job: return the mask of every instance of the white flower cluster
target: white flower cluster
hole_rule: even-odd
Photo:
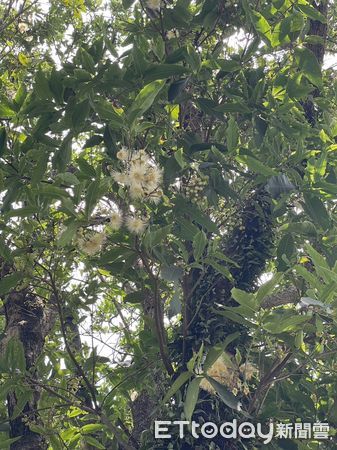
[[[20,22],[18,25],[18,29],[21,34],[25,33],[27,32],[29,28],[27,23],[23,22]]]
[[[229,359],[226,362],[222,355],[220,356],[207,371],[207,375],[211,377],[220,383],[228,387],[235,396],[240,390],[246,395],[250,394],[246,381],[250,381],[258,371],[257,368],[248,362],[244,363],[240,367],[236,367],[235,362],[228,365]],[[215,394],[215,390],[207,379],[203,379],[200,385],[201,388],[212,394]],[[240,378],[240,374],[244,379],[244,384]]]
[[[160,187],[162,180],[162,172],[149,157],[144,150],[132,152],[123,147],[117,154],[117,158],[124,163],[124,170],[120,172],[118,171],[111,171],[111,175],[115,182],[127,188],[131,200],[149,201],[156,204],[160,202],[163,193]],[[91,256],[100,252],[106,240],[106,235],[110,231],[115,231],[120,229],[124,224],[131,233],[139,235],[143,233],[149,224],[146,219],[134,213],[129,216],[124,217],[120,211],[114,211],[110,214],[109,223],[106,232],[97,232],[89,231],[84,235],[82,234],[77,238],[78,248],[84,253]]]
[[[127,187],[131,199],[136,200],[149,201],[156,204],[159,203],[163,195],[160,185],[162,181],[162,172],[150,159],[144,150],[140,150],[132,153],[123,147],[117,154],[118,159],[124,162],[125,166],[125,170],[121,172],[117,171],[111,171],[112,178],[118,183]]]
[[[80,237],[77,242],[78,242],[78,246],[81,251],[86,254],[91,256],[97,253],[101,250],[104,243],[106,239],[106,237],[104,233],[95,232],[90,234],[85,237]]]
[[[81,251],[86,254],[92,256],[100,252],[106,240],[106,232],[89,232],[84,236],[80,236],[77,240],[78,246]],[[130,216],[125,219],[125,224],[127,228],[131,233],[136,234],[142,234],[145,230],[148,225],[147,221],[139,217]],[[112,230],[116,230],[120,229],[124,222],[123,217],[119,212],[114,212],[110,215],[109,228]]]

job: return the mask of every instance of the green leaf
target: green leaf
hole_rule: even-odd
[[[260,304],[263,299],[267,296],[271,294],[275,287],[282,279],[284,275],[282,272],[274,274],[272,278],[268,281],[259,287],[258,291],[256,293],[256,301]]]
[[[6,148],[6,144],[7,134],[5,127],[1,127],[0,130],[0,156],[1,158],[4,153]]]
[[[293,310],[288,313],[280,314],[276,313],[268,316],[263,324],[263,328],[267,331],[272,334],[280,334],[286,332],[290,332],[298,330],[302,328],[304,323],[310,320],[310,316],[294,315]]]
[[[228,150],[231,152],[235,150],[238,144],[239,140],[239,130],[236,122],[234,118],[231,116],[228,122],[228,126],[226,132],[226,141]]]
[[[80,62],[83,68],[89,72],[92,73],[96,72],[95,71],[95,63],[93,58],[92,57],[85,49],[81,48],[80,50],[79,48],[79,56]]]
[[[102,444],[97,440],[97,439],[92,436],[85,435],[83,438],[84,441],[94,447],[100,449],[104,450],[107,448]]]
[[[233,311],[240,308],[229,308],[231,309],[221,310],[216,310],[216,313],[231,320],[232,321],[243,325],[249,328],[256,328],[256,325],[251,322],[247,320],[239,314]]]
[[[216,102],[207,98],[200,98],[196,99],[196,102],[199,107],[205,114],[219,118],[221,120],[223,120],[223,111],[218,111],[217,109],[219,106]],[[203,147],[208,144],[204,143],[202,144],[198,144],[203,146]]]
[[[319,198],[308,193],[304,193],[303,196],[305,201],[304,208],[305,210],[312,219],[316,225],[318,225],[325,230],[329,228],[330,222],[330,218],[328,213],[323,202]]]
[[[223,402],[232,409],[236,410],[237,411],[241,411],[241,403],[238,398],[233,395],[226,387],[211,377],[207,375],[206,374],[206,378],[215,390]]]
[[[64,75],[62,71],[57,71],[53,69],[50,76],[50,83],[49,87],[52,92],[55,99],[58,104],[63,104],[64,87],[63,83],[64,79]]]
[[[184,168],[186,164],[184,159],[183,150],[180,148],[174,152],[174,157],[177,162],[181,168]]]
[[[92,424],[87,424],[81,427],[80,429],[81,433],[85,434],[90,433],[92,433],[104,429],[104,425],[99,423],[94,423]]]
[[[240,62],[233,59],[229,60],[218,59],[217,62],[223,72],[227,72],[229,73],[241,70],[241,67]]]
[[[316,58],[316,57],[312,51],[305,47],[296,47],[294,51],[296,63],[302,72],[308,79],[312,83],[316,86],[320,88],[322,87],[322,77],[321,68],[319,63]]]
[[[321,22],[322,23],[326,23],[326,19],[324,15],[321,13],[320,13],[318,9],[308,4],[299,4],[301,3],[297,4],[297,8],[301,11],[308,17],[313,20],[316,20]]]
[[[165,85],[165,80],[160,81],[154,81],[148,84],[139,92],[131,106],[128,111],[128,116],[131,122],[134,122],[134,120],[144,114],[152,105],[157,96]]]
[[[177,76],[185,74],[187,70],[187,68],[181,65],[169,64],[160,64],[158,65],[154,65],[147,70],[144,74],[144,79],[146,83],[157,80],[165,80],[172,76]]]
[[[197,402],[199,394],[200,387],[199,387],[202,380],[202,377],[195,377],[189,384],[187,390],[186,397],[184,403],[184,412],[186,420],[190,422]]]
[[[5,276],[4,277],[0,279],[0,295],[2,296],[9,293],[13,288],[17,288],[19,283],[21,282],[23,278],[24,278],[22,273],[20,272],[15,272],[15,273]]]
[[[65,190],[59,187],[52,185],[43,185],[42,187],[41,183],[36,190],[35,192],[32,190],[36,195],[50,199],[61,199],[61,200],[65,197],[69,197],[69,193]]]
[[[202,256],[207,244],[207,238],[205,233],[202,229],[194,236],[193,241],[193,254],[196,261],[199,261]]]
[[[2,237],[2,239],[0,239],[0,256],[5,259],[4,260],[9,262],[12,259],[11,252],[10,248],[7,246],[5,241]]]
[[[65,173],[60,173],[58,174],[56,179],[67,185],[71,186],[75,186],[79,184],[80,182],[77,177],[73,173],[69,172],[63,172]]]
[[[90,109],[90,105],[89,100],[85,100],[81,102],[76,104],[73,109],[72,116],[72,123],[75,129],[80,129],[85,124],[85,120],[86,120],[89,114]]]
[[[140,304],[144,301],[144,297],[145,299],[147,294],[145,291],[135,291],[137,292],[132,292],[127,294],[124,298],[124,301],[128,303],[135,304]]]
[[[295,252],[296,250],[294,241],[293,237],[290,233],[286,233],[281,239],[278,245],[277,250],[277,260],[278,266],[277,266],[279,271],[284,271],[288,268],[288,264],[286,262],[283,257],[284,255],[289,261]]]
[[[86,204],[85,209],[86,215],[88,218],[91,214],[94,208],[95,207],[100,195],[99,189],[100,185],[99,181],[95,180],[90,183],[87,189],[85,200]]]
[[[48,437],[53,450],[63,450],[63,444],[59,436],[55,434],[56,435],[51,435]]]
[[[31,175],[31,182],[32,184],[36,184],[41,181],[46,171],[49,159],[49,152],[45,151],[44,152],[42,148],[38,158],[37,163],[34,168]]]
[[[208,351],[203,367],[204,372],[206,372],[222,354],[226,349],[230,343],[237,339],[240,335],[242,333],[238,332],[236,332],[227,336],[223,342],[215,345]]]
[[[67,167],[71,160],[72,154],[72,139],[70,134],[64,138],[64,139],[59,149],[55,151],[55,153],[53,159],[53,168],[57,169],[58,171],[63,172]]]
[[[254,294],[246,292],[237,288],[232,288],[231,292],[232,298],[236,301],[241,305],[245,306],[249,308],[253,311],[257,311],[257,303]]]
[[[35,77],[35,81],[34,90],[39,98],[43,100],[52,98],[53,95],[50,89],[48,80],[45,73],[41,70],[39,70],[36,75]]]
[[[172,265],[170,266],[163,266],[160,273],[163,280],[170,281],[177,282],[183,275],[183,269],[177,266]]]
[[[13,438],[12,438],[1,440],[0,445],[0,449],[9,449],[12,443],[14,443],[21,439],[21,436]]]
[[[199,55],[192,44],[187,45],[187,50],[186,61],[189,65],[194,73],[198,73],[200,69],[201,65],[201,61]]]
[[[77,68],[79,69],[74,69],[74,75],[76,79],[82,82],[90,81],[92,79],[92,75],[86,70],[85,69],[81,69]]]
[[[88,163],[84,158],[79,158],[77,161],[77,163],[81,171],[86,177],[91,179],[96,177],[96,172],[93,166]]]
[[[307,81],[305,76],[301,73],[297,73],[291,76],[290,76],[287,83],[287,87],[286,87],[288,95],[292,98],[300,99],[305,98],[313,91],[314,87]]]
[[[100,118],[100,119],[104,120],[109,121],[110,126],[115,129],[119,129],[124,127],[125,123],[124,122],[124,118],[123,114],[118,113],[112,103],[102,99],[101,100],[94,102],[93,108]]]
[[[175,380],[172,385],[168,390],[164,398],[163,399],[163,403],[166,403],[183,385],[190,379],[192,375],[189,371],[185,371],[180,374]]]
[[[15,116],[15,111],[8,105],[0,101],[0,119],[9,119]]]
[[[70,243],[75,235],[76,231],[77,231],[78,225],[76,222],[71,222],[60,235],[57,240],[57,244],[59,247],[63,247]]]
[[[236,158],[239,162],[241,162],[245,164],[253,171],[260,174],[265,176],[266,177],[272,176],[277,174],[275,170],[267,166],[261,162],[257,159],[248,155],[241,155]]]
[[[214,233],[218,234],[218,229],[217,224],[212,221],[209,217],[194,204],[192,204],[182,197],[177,197],[175,204],[175,210],[179,215],[183,215],[188,214],[192,220],[203,226],[206,230]]]
[[[158,228],[158,227],[151,226],[146,232],[143,238],[143,243],[150,249],[151,249],[157,245],[162,244],[166,238],[169,233],[170,233],[172,228],[172,224],[170,224],[163,227]]]
[[[26,370],[26,361],[24,349],[23,344],[16,336],[13,336],[7,343],[3,359],[5,363],[5,368],[10,372],[15,372],[18,370],[23,374]]]
[[[86,148],[90,148],[100,144],[103,141],[104,137],[100,135],[93,135],[87,140],[83,146],[84,150]]]
[[[233,278],[228,268],[227,267],[220,264],[214,260],[210,258],[205,258],[204,261],[206,264],[210,264],[215,270],[223,275],[228,279],[233,282]]]
[[[304,267],[303,266],[298,264],[294,266],[294,270],[301,276],[309,283],[310,287],[315,288],[319,291],[321,290],[322,284],[318,277],[314,274],[310,272]]]
[[[19,392],[15,391],[17,400],[12,414],[10,418],[13,420],[19,416],[23,411],[27,403],[31,400],[33,395],[33,391],[29,389],[25,390],[26,391],[19,390]]]
[[[251,12],[251,16],[254,27],[257,32],[265,42],[269,45],[271,45],[272,39],[271,27],[269,23],[265,17],[260,13],[252,10]]]
[[[38,213],[39,212],[39,208],[31,206],[26,206],[28,207],[14,209],[9,211],[10,212],[6,213],[6,217],[28,217]]]

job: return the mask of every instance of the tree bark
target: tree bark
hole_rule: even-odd
[[[26,369],[30,374],[30,378],[37,379],[36,364],[38,359],[42,352],[45,339],[50,330],[55,322],[56,312],[53,308],[47,309],[43,301],[35,295],[26,290],[14,291],[8,295],[4,308],[6,320],[5,335],[1,343],[0,350],[2,354],[5,351],[9,341],[13,339],[18,340],[22,343],[26,362]],[[10,430],[10,438],[20,437],[19,440],[11,444],[10,450],[45,450],[48,446],[43,436],[31,430],[26,420],[39,424],[40,420],[37,410],[40,397],[39,387],[31,386],[33,390],[33,395],[31,400],[27,402],[22,411],[18,416],[12,419],[14,411],[19,399],[16,396],[15,392],[10,392],[7,397],[7,406],[9,418]]]

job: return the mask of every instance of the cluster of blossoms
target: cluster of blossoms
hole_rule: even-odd
[[[149,201],[156,204],[159,203],[162,197],[163,193],[160,187],[162,180],[162,172],[150,159],[144,150],[140,150],[132,153],[123,147],[117,154],[117,158],[123,162],[126,168],[121,172],[113,170],[111,172],[112,178],[118,183],[127,187],[131,200],[138,200]]]
[[[244,378],[245,381],[250,381],[258,369],[250,363],[243,363],[240,367],[236,367],[234,363],[229,366],[226,362],[223,356],[220,356],[208,370],[207,375],[229,388],[235,396],[240,390],[246,395],[248,395],[249,391],[247,384],[242,382],[240,375]],[[215,390],[207,379],[203,379],[199,386],[211,394],[215,394]]]
[[[28,27],[27,23],[23,22],[20,22],[18,25],[18,29],[20,33],[24,33],[28,31],[29,27]]]
[[[113,212],[110,216],[109,226],[110,230],[118,230],[125,223],[126,227],[131,233],[138,234],[142,234],[145,230],[148,224],[147,221],[139,217],[135,217],[131,216],[127,217],[124,222],[123,216],[118,212]],[[77,241],[79,249],[84,253],[88,255],[92,256],[100,252],[103,246],[106,241],[106,232],[89,232],[84,236],[78,237]]]
[[[124,171],[118,171],[112,170],[111,175],[115,182],[126,187],[131,201],[148,201],[155,204],[159,203],[163,195],[160,185],[162,181],[162,171],[150,159],[144,150],[133,152],[123,148],[117,153],[117,158],[124,164]],[[111,231],[119,230],[124,224],[131,233],[139,235],[143,233],[148,225],[148,223],[146,219],[136,214],[124,217],[119,211],[115,211],[110,214],[108,229]],[[84,253],[91,256],[100,252],[106,240],[106,233],[89,231],[85,235],[81,234],[77,239],[78,247]]]
[[[101,250],[103,245],[106,240],[106,237],[104,233],[95,232],[89,234],[84,237],[79,237],[77,241],[79,249],[84,253],[91,256],[97,253]]]
[[[205,196],[205,189],[209,183],[209,177],[201,173],[193,173],[187,182],[183,186],[183,192],[187,198],[193,201],[198,203],[202,207],[207,207],[207,199]]]

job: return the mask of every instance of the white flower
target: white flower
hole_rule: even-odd
[[[128,150],[124,147],[122,147],[122,149],[118,151],[116,155],[119,160],[123,160],[124,161],[128,159],[129,158],[129,154]]]
[[[248,362],[241,365],[239,369],[245,378],[245,379],[249,381],[254,375],[254,374],[258,372],[258,370],[255,366]]]
[[[27,32],[29,27],[28,27],[27,23],[21,22],[18,24],[18,28],[19,32],[23,34],[23,33]]]
[[[159,11],[161,6],[161,0],[146,0],[146,6],[150,9]]]
[[[136,183],[135,184],[131,184],[129,192],[130,192],[130,196],[131,198],[136,200],[137,199],[143,198],[145,194],[143,189],[142,186]]]
[[[173,30],[171,30],[167,32],[166,35],[167,39],[170,39],[168,40],[175,38],[176,36],[176,32]]]
[[[133,163],[132,163],[130,168],[129,173],[130,184],[140,184],[146,181],[145,177],[147,169],[146,165],[140,162],[135,162]]]
[[[112,170],[111,173],[110,171],[112,177],[114,180],[115,181],[121,184],[128,184],[129,180],[128,174]]]
[[[95,233],[88,238],[86,239],[82,239],[82,238],[78,240],[79,248],[85,253],[89,255],[93,255],[97,253],[101,250],[102,246],[106,239],[106,237],[104,233]]]
[[[117,230],[121,227],[123,220],[122,216],[117,212],[113,212],[110,216],[110,220],[109,224],[110,226],[113,230]]]
[[[138,155],[138,158],[141,162],[146,163],[148,162],[149,158],[149,157],[144,149],[137,151]]]
[[[147,171],[145,177],[145,181],[151,185],[156,187],[161,183],[162,179],[162,171],[155,166],[151,166]]]
[[[137,217],[128,217],[127,220],[126,224],[129,231],[135,234],[141,234],[143,233],[147,226],[147,222]]]

